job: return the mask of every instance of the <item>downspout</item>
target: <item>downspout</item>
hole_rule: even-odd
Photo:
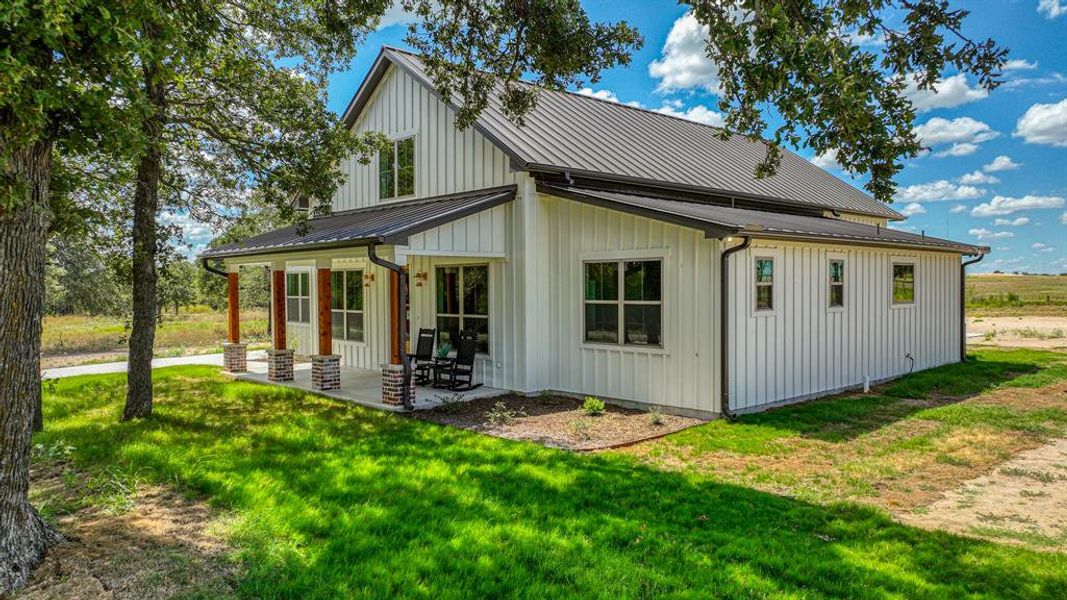
[[[210,266],[208,258],[202,258],[202,264],[203,268],[208,272],[228,279],[228,273],[219,270]]]
[[[399,332],[400,341],[398,350],[403,370],[403,385],[401,394],[403,406],[407,410],[413,410],[413,400],[410,396],[410,388],[412,376],[411,365],[406,351],[407,329],[407,316],[406,311],[408,291],[408,284],[406,276],[401,266],[381,258],[376,253],[377,244],[370,244],[368,248],[368,256],[370,261],[397,274],[399,283],[398,300],[400,305]]]
[[[728,354],[730,346],[728,332],[729,308],[729,290],[728,279],[729,257],[735,253],[747,249],[751,243],[751,237],[743,237],[743,243],[725,250],[721,253],[720,260],[720,407],[721,414],[731,420],[737,416],[730,410],[729,385],[729,367]]]
[[[965,274],[967,266],[978,263],[984,259],[985,254],[979,254],[977,258],[967,261],[961,263],[959,287],[960,288],[960,362],[966,362],[966,314],[965,307],[966,303],[965,296]]]

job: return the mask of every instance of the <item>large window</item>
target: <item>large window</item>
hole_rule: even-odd
[[[364,341],[364,317],[363,270],[348,270],[346,271],[333,271],[331,275],[331,304],[332,334],[334,339],[341,339],[360,342]]]
[[[286,275],[286,306],[287,322],[310,323],[310,307],[309,272],[291,272]]]
[[[393,141],[388,147],[379,151],[379,167],[380,199],[398,198],[413,195],[415,191],[415,157],[414,136]]]
[[[774,259],[770,258],[757,258],[755,262],[755,307],[756,311],[772,311],[774,308]]]
[[[893,304],[910,304],[914,303],[915,297],[915,265],[904,263],[893,263],[893,279],[892,283],[893,289]]]
[[[584,265],[585,292],[584,297],[585,319],[585,342],[662,347],[662,260],[639,260],[632,261],[588,262]]]
[[[829,286],[829,307],[844,307],[844,290],[845,262],[841,259],[830,259],[829,264],[828,280]]]
[[[457,345],[460,331],[477,336],[477,352],[489,353],[489,269],[487,265],[475,265],[473,266],[444,266],[436,268],[436,283],[437,325],[440,343],[449,343],[454,349]]]

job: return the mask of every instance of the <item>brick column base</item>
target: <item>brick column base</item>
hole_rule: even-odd
[[[313,389],[323,391],[334,390],[340,388],[341,384],[340,379],[340,355],[315,355],[311,357],[312,363],[312,385]]]
[[[402,395],[404,371],[402,365],[390,364],[382,364],[382,402],[387,405],[400,406],[403,404]],[[413,376],[410,385],[410,393],[409,397],[413,404],[415,397],[415,387],[414,378]]]
[[[268,380],[272,382],[289,381],[293,381],[293,363],[294,351],[290,349],[283,350],[267,349],[268,373]]]
[[[224,352],[223,363],[224,371],[231,373],[240,373],[247,372],[247,344],[241,343],[224,343],[223,348]]]

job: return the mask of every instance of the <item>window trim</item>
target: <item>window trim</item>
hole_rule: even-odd
[[[630,351],[657,354],[667,354],[667,333],[666,311],[668,287],[665,282],[668,268],[667,253],[622,252],[605,255],[588,255],[581,258],[579,272],[579,286],[581,325],[578,333],[582,348],[590,349],[624,349]],[[659,301],[635,300],[625,300],[625,262],[660,262],[660,297]],[[660,306],[660,344],[631,344],[625,342],[625,309],[626,305],[641,306]],[[613,343],[586,340],[586,304],[617,305],[618,341]],[[616,300],[589,300],[585,299],[586,265],[596,263],[613,263],[617,264],[617,284],[618,296]]]
[[[460,331],[464,329],[464,319],[468,317],[478,319],[485,319],[489,335],[488,352],[477,351],[475,357],[489,359],[492,355],[492,350],[494,339],[492,328],[493,322],[492,312],[493,300],[492,272],[491,263],[478,261],[476,262],[442,262],[433,264],[433,279],[432,298],[434,315],[433,320],[433,326],[437,330],[438,339],[440,339],[440,329],[438,323],[440,317],[458,318],[460,323]],[[488,309],[486,315],[479,315],[475,314],[467,315],[463,312],[464,308],[463,287],[464,269],[471,267],[485,267],[487,271],[487,283]],[[459,295],[460,313],[439,313],[437,302],[437,278],[436,273],[438,269],[454,267],[459,269]],[[451,348],[456,349],[455,343]]]
[[[305,270],[293,270],[291,271],[286,271],[285,287],[286,309],[286,322],[291,324],[302,325],[311,325],[311,281],[310,272]],[[298,300],[298,305],[303,306],[300,301],[307,300],[308,311],[306,316],[306,320],[299,320],[300,315],[297,315],[298,320],[293,320],[288,309],[289,299]],[[298,287],[300,286],[299,279],[302,277],[307,278],[307,296],[299,295],[299,288],[296,295],[291,296],[288,283],[290,274],[298,277]]]
[[[848,273],[848,262],[844,254],[840,254],[828,253],[826,263],[826,307],[828,312],[841,312],[846,310],[848,305],[847,286],[849,276]],[[841,283],[832,283],[830,265],[834,262],[842,262],[842,279]],[[842,303],[841,305],[832,305],[832,289],[835,285],[840,286]]]
[[[377,151],[376,162],[377,168],[376,179],[379,190],[379,202],[390,202],[414,198],[418,196],[417,173],[418,164],[417,155],[417,134],[413,131],[407,131],[390,138],[393,149],[393,187],[394,195],[386,197],[382,195],[381,182],[381,150]],[[397,194],[398,189],[399,167],[397,162],[398,152],[397,144],[408,139],[412,140],[413,179],[412,184],[412,193],[401,196]]]
[[[891,257],[890,261],[889,278],[889,295],[890,307],[894,309],[902,309],[913,308],[917,305],[918,297],[918,278],[919,270],[917,267],[917,262],[914,258],[906,257]],[[912,283],[912,300],[909,302],[897,302],[894,295],[895,285],[895,267],[899,265],[911,267],[913,276]]]
[[[332,308],[333,293],[332,286],[332,276],[337,273],[343,273],[342,284],[341,306],[346,307],[347,282],[350,273],[359,273],[359,279],[360,287],[364,286],[363,280],[366,273],[365,267],[357,267],[333,269],[331,273],[331,325],[335,324],[334,320],[336,313],[341,312],[344,320],[341,327],[342,337],[338,338],[331,330],[332,339],[352,344],[367,345],[367,323],[366,319],[368,294],[364,290],[363,297],[363,306],[362,310],[336,309]],[[363,339],[357,340],[347,338],[347,319],[349,313],[357,313],[363,316]]]

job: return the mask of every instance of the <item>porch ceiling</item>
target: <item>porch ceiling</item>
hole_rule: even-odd
[[[225,258],[241,256],[266,255],[297,250],[308,250],[376,244],[406,244],[409,236],[492,208],[515,199],[516,185],[508,185],[409,201],[388,203],[366,208],[334,213],[328,216],[313,218],[302,224],[293,225],[265,233],[242,241],[211,248],[200,254],[200,258]]]

